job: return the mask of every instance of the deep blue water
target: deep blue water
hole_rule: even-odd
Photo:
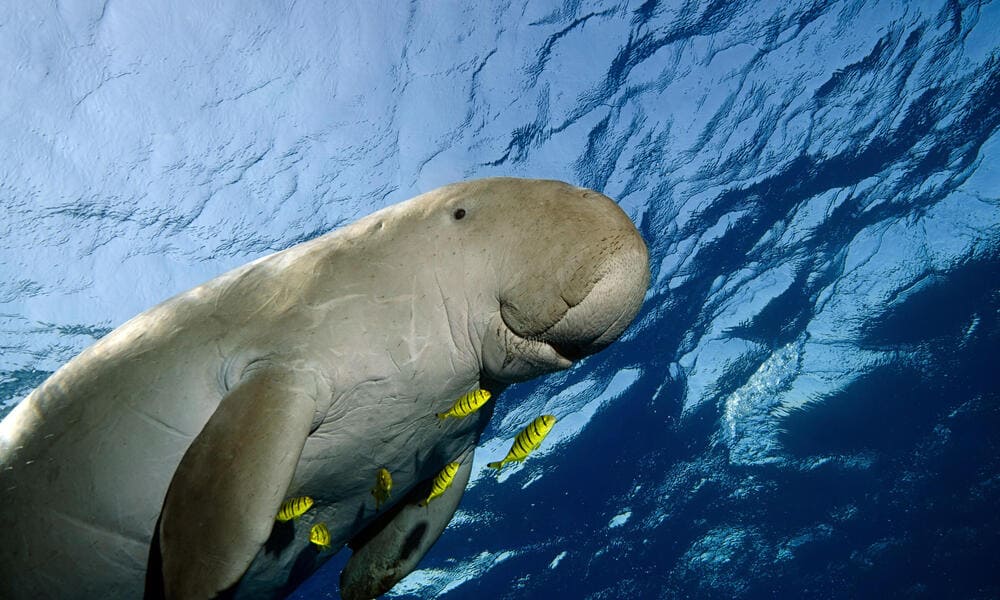
[[[653,283],[642,312],[623,340],[567,372],[510,388],[499,402],[458,516],[415,573],[392,591],[396,598],[918,598],[1000,598],[1000,247],[1000,6],[995,2],[686,2],[317,3],[155,7],[82,1],[58,5],[16,5],[0,13],[0,187],[0,415],[63,363],[124,320],[167,297],[233,267],[452,180],[492,175],[545,176],[599,189],[618,201],[638,224],[650,247]],[[495,480],[480,467],[501,453],[524,422],[545,409],[561,419],[541,454]],[[333,597],[347,549],[302,587],[296,598]]]

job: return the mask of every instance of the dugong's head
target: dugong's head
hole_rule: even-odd
[[[507,178],[490,178],[451,185],[436,191],[435,218],[448,219],[445,238],[437,241],[438,252],[459,254],[466,276],[482,276],[486,308],[475,327],[480,342],[483,375],[504,383],[522,381],[547,372],[568,368],[575,361],[600,350],[619,337],[638,312],[649,283],[648,250],[632,221],[613,201],[600,193],[556,181]]]

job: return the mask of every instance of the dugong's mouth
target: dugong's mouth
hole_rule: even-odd
[[[539,333],[529,334],[521,331],[506,318],[502,309],[498,315],[503,328],[499,333],[503,338],[508,362],[516,356],[521,356],[530,361],[539,365],[544,372],[569,368],[574,363],[604,348],[608,344],[600,342],[614,326],[613,321],[598,332],[584,333],[582,338],[566,334],[586,329],[573,322],[579,320],[581,313],[573,310],[577,305],[568,307],[554,323]]]
[[[500,315],[508,329],[515,335],[523,340],[540,343],[547,346],[558,355],[570,363],[574,363],[593,353],[589,348],[589,343],[585,341],[559,338],[554,339],[548,334],[560,326],[568,316],[573,306],[569,306],[563,314],[552,325],[548,327],[540,334],[528,335],[518,331],[504,316],[502,309]]]
[[[505,325],[515,334],[525,339],[540,342],[550,347],[552,351],[572,364],[603,349],[618,337],[634,316],[628,304],[616,307],[602,306],[599,299],[591,299],[591,292],[580,301],[568,306],[555,322],[539,333],[532,335],[523,335],[504,318]]]
[[[482,366],[484,373],[492,379],[502,382],[510,383],[527,380],[544,373],[566,369],[572,366],[573,360],[563,354],[548,342],[541,340],[536,336],[522,336],[508,324],[501,311],[497,311],[490,319],[487,331],[482,342]],[[573,350],[563,347],[561,351],[573,354]]]

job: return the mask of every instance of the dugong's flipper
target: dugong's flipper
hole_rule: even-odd
[[[457,508],[469,479],[473,460],[473,451],[469,450],[462,459],[452,485],[440,496],[425,506],[419,505],[428,495],[430,485],[418,485],[400,502],[395,513],[386,521],[376,522],[351,542],[354,552],[341,574],[340,583],[341,596],[345,600],[367,600],[381,595],[412,571],[445,529]]]
[[[164,502],[158,530],[160,565],[150,564],[147,579],[147,596],[157,595],[148,583],[162,573],[162,593],[167,598],[211,598],[235,584],[243,574],[270,534],[276,514],[288,488],[313,421],[315,411],[314,390],[309,388],[311,382],[291,371],[265,366],[248,373],[223,398],[203,429],[188,448],[173,477]],[[154,548],[150,558],[153,563],[157,554]]]

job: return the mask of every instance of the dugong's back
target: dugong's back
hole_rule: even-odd
[[[232,309],[203,301],[212,294],[223,300],[225,290],[238,282],[245,268],[223,276],[137,316],[64,366],[13,410],[0,425],[0,597],[141,597],[151,537],[170,479],[190,442],[211,414],[224,391],[226,369],[238,360],[227,346],[238,343],[229,324],[240,316]]]

